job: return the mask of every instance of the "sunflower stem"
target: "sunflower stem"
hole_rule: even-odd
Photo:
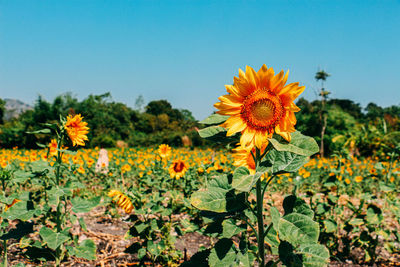
[[[260,266],[264,267],[265,265],[265,256],[264,241],[265,235],[264,237],[264,232],[263,211],[263,191],[261,185],[261,180],[259,179],[256,184],[256,188],[257,208],[257,213],[258,235],[258,253],[261,263],[260,261]],[[256,154],[255,156],[256,170],[259,165],[261,160],[261,157],[259,148],[256,148]]]
[[[263,201],[261,189],[261,181],[259,180],[258,179],[256,187],[257,201],[257,213],[258,233],[258,251],[259,257],[261,261],[260,263],[261,265],[259,266],[265,266],[265,261],[264,240],[264,234],[263,211]]]

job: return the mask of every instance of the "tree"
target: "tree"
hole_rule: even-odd
[[[4,123],[3,116],[4,118],[5,108],[5,101],[1,99],[0,100],[0,124],[3,124]]]
[[[315,78],[318,81],[316,82],[321,81],[321,88],[319,92],[319,94],[321,98],[321,108],[319,114],[320,121],[322,122],[321,134],[320,149],[320,153],[321,157],[324,157],[324,138],[327,125],[327,117],[328,119],[326,108],[326,104],[328,97],[330,93],[329,91],[325,90],[324,85],[325,80],[331,75],[324,71],[325,70],[321,70],[316,73]]]
[[[170,115],[172,108],[171,104],[166,100],[155,100],[157,101],[152,101],[148,103],[148,104],[145,108],[146,113],[151,114],[156,116],[164,113],[165,114]]]

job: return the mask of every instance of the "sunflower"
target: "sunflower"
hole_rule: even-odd
[[[72,117],[72,115],[67,115],[67,120],[64,126],[70,139],[71,139],[72,143],[74,146],[79,145],[83,146],[86,144],[83,142],[88,140],[87,135],[88,131],[89,133],[89,129],[87,126],[87,122],[82,121],[83,117],[79,114]]]
[[[169,168],[169,172],[171,177],[174,178],[179,179],[184,176],[184,175],[188,169],[188,165],[183,161],[179,159],[174,161],[173,162]]]
[[[121,192],[117,190],[111,190],[108,194],[109,197],[113,197],[113,200],[116,204],[118,206],[123,209],[124,209],[125,213],[129,213],[132,211],[133,207],[133,206],[129,198]]]
[[[268,68],[264,64],[257,73],[250,67],[246,65],[246,73],[239,69],[239,78],[234,76],[234,84],[225,86],[229,94],[219,97],[220,102],[214,105],[218,110],[218,114],[231,116],[220,126],[228,129],[227,136],[230,136],[238,132],[242,133],[240,143],[244,146],[254,146],[261,148],[263,144],[267,143],[274,133],[281,135],[284,139],[290,142],[291,138],[290,133],[295,132],[296,119],[294,113],[300,110],[293,102],[304,90],[305,86],[299,86],[299,83],[291,83],[285,86],[288,76],[288,71],[285,75],[282,70],[279,74],[275,75],[273,68]]]
[[[158,152],[161,158],[163,159],[168,158],[171,154],[171,148],[170,146],[165,144],[161,144],[158,149]]]
[[[57,141],[56,139],[52,139],[49,145],[49,151],[50,155],[54,155],[53,156],[57,154]]]
[[[237,148],[233,149],[234,152],[232,156],[233,156],[234,161],[233,165],[237,167],[243,166],[247,168],[250,172],[251,175],[255,174],[256,169],[256,165],[254,160],[253,155],[256,155],[255,147],[248,147],[238,146]],[[261,149],[260,153],[264,153],[266,147],[265,143]]]

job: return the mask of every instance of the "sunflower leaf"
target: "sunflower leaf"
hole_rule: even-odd
[[[232,183],[232,187],[239,191],[248,192],[252,189],[255,183],[256,183],[263,173],[259,172],[255,173],[254,175],[250,174],[249,170],[245,167],[241,166],[241,167],[236,168],[233,175]]]
[[[210,125],[220,124],[226,121],[229,117],[229,116],[222,115],[218,114],[213,114],[211,115],[202,121],[200,121],[201,124]]]
[[[291,140],[288,144],[284,139],[279,136],[275,136],[275,138],[270,138],[269,140],[273,147],[278,151],[284,152],[285,151],[304,156],[308,157],[318,152],[319,150],[318,144],[316,142],[313,138],[303,135],[298,131],[291,134]]]

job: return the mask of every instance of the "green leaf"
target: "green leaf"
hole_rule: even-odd
[[[264,158],[260,165],[260,167],[266,168],[270,174],[273,174],[283,172],[295,172],[301,167],[308,161],[310,156],[318,152],[318,146],[315,141],[311,138],[303,135],[299,132],[294,132],[296,133],[292,133],[292,141],[288,144],[283,144],[278,142],[274,139],[271,143],[274,147]]]
[[[225,133],[224,134],[225,137],[226,135],[227,130],[225,128],[218,126],[212,126],[205,128],[198,131],[200,137],[205,138],[209,138],[221,133]]]
[[[31,172],[27,172],[20,170],[18,170],[13,173],[13,182],[16,183],[22,184],[23,183],[30,178],[34,176]]]
[[[285,241],[284,241],[279,244],[278,254],[279,252],[279,258],[285,266],[292,267],[303,267],[301,258],[297,255],[294,253],[294,249],[292,245],[289,243]]]
[[[286,197],[285,198],[283,202],[283,206],[285,213],[285,215],[292,213],[297,213],[305,215],[311,218],[312,219],[314,215],[314,213],[312,210],[304,200],[295,196],[296,195],[290,195]]]
[[[302,255],[303,266],[306,267],[324,267],[328,265],[329,261],[329,253],[328,249],[324,246],[319,244],[307,244],[305,245],[300,245],[300,247],[295,251],[299,254]]]
[[[368,223],[373,224],[379,224],[382,222],[383,218],[382,210],[378,207],[376,205],[370,204],[367,209],[366,220],[367,218]]]
[[[306,163],[309,161],[309,157],[304,156],[285,151],[271,150],[264,158],[261,163],[259,167],[264,167],[270,174],[274,174],[284,172],[295,172],[299,169]]]
[[[26,133],[31,134],[47,134],[51,133],[51,130],[47,128],[43,129],[42,129],[35,131],[29,131]]]
[[[233,212],[241,210],[245,208],[244,203],[245,198],[244,193],[239,194],[235,194],[234,190],[228,191],[229,192],[213,188],[211,188],[205,191],[198,191],[192,194],[191,200],[191,204],[198,209],[208,211],[220,213],[229,212]]]
[[[200,136],[201,137],[214,142],[218,143],[227,144],[239,141],[240,135],[240,133],[237,133],[232,136],[226,136],[228,130],[220,126],[211,126],[203,129],[200,129],[198,132]]]
[[[385,192],[385,193],[394,191],[396,189],[394,185],[389,185],[385,184],[382,180],[379,184],[379,187],[381,191]]]
[[[15,220],[18,219],[24,221],[26,221],[32,218],[35,212],[35,210],[31,206],[30,202],[25,201],[21,201],[16,203],[5,212],[3,212],[0,216],[5,219],[11,220]]]
[[[78,221],[79,221],[79,224],[84,231],[87,231],[87,226],[83,217],[80,217]]]
[[[226,116],[218,114],[213,114],[211,115],[202,121],[200,121],[201,124],[210,125],[220,124],[226,121],[229,117],[230,116]]]
[[[286,215],[280,219],[279,226],[279,238],[289,242],[295,246],[302,244],[306,244],[315,243],[318,241],[319,233],[319,226],[317,222],[315,222],[309,217],[305,215],[297,213],[291,213]]]
[[[224,238],[218,241],[215,246],[211,251],[208,262],[210,266],[211,267],[232,266],[236,266],[235,261],[236,257],[236,253],[234,245],[232,241],[228,239]]]
[[[71,199],[72,209],[73,212],[78,213],[84,213],[89,212],[100,203],[100,201],[101,197],[96,197],[89,200],[90,199],[83,199],[79,197],[74,197],[76,198]]]
[[[350,220],[349,224],[355,226],[360,226],[364,224],[364,220],[359,218],[354,218]]]
[[[217,213],[234,212],[245,209],[246,207],[244,203],[245,197],[244,193],[236,194],[229,181],[228,177],[226,175],[222,175],[209,182],[208,188],[204,188],[197,191],[192,194],[191,199],[191,204],[195,207],[201,210],[215,212]]]
[[[47,171],[48,172],[54,171],[54,168],[52,166],[51,167],[47,161],[39,160],[38,161],[32,162],[30,165],[31,169],[33,173],[43,173]]]
[[[39,233],[41,237],[50,249],[56,250],[57,248],[67,241],[70,240],[70,237],[62,232],[59,233],[55,232],[45,226],[40,229]]]
[[[336,231],[337,227],[337,226],[336,222],[327,219],[323,221],[325,229],[326,232],[328,233],[332,233]]]
[[[82,258],[88,260],[96,260],[96,246],[93,240],[89,239],[84,239],[77,247],[73,247],[72,250],[69,251],[71,255],[72,255],[78,258]]]
[[[271,207],[270,210],[271,219],[273,224],[273,228],[275,228],[275,230],[278,230],[279,223],[281,216],[277,208],[275,207]]]
[[[318,152],[319,150],[318,144],[316,142],[313,138],[303,135],[299,131],[295,131],[297,132],[291,133],[291,140],[289,144],[284,139],[279,136],[275,137],[281,140],[278,140],[274,138],[269,139],[270,142],[277,151],[284,151],[289,152],[307,157],[308,157]]]
[[[270,247],[273,255],[277,255],[278,253],[278,249],[280,242],[277,231],[273,226],[269,231],[265,237],[265,241]],[[279,226],[275,227],[278,228],[278,227]]]
[[[28,234],[33,233],[33,225],[35,225],[31,222],[27,222],[19,221],[15,228],[10,229],[9,231],[0,237],[1,240],[15,239],[18,240],[24,237],[24,236]]]
[[[145,229],[149,227],[150,226],[144,223],[142,223],[134,226],[138,233],[141,234]]]
[[[246,267],[252,267],[254,266],[254,262],[255,258],[254,255],[247,250],[243,252],[239,252],[237,255],[237,265],[235,266]]]
[[[147,254],[145,253],[147,253],[145,248],[140,248],[138,251],[138,258],[141,259]]]
[[[232,219],[227,219],[222,222],[223,231],[222,233],[222,237],[226,238],[230,238],[246,230],[246,228],[239,226],[236,225],[234,220]]]
[[[253,187],[260,177],[263,174],[258,172],[252,176],[249,171],[246,167],[241,166],[241,167],[236,168],[233,174],[232,185],[232,187],[239,191],[246,192],[250,192]]]

